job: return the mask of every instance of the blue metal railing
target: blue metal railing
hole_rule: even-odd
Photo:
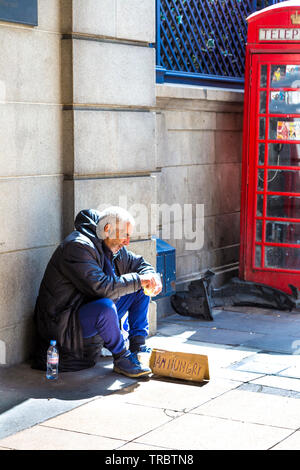
[[[218,85],[224,87],[242,87],[244,82],[245,45],[247,36],[247,27],[246,18],[255,11],[285,0],[156,0],[156,65],[157,83],[167,82],[208,85]]]

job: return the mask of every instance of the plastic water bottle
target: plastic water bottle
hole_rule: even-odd
[[[59,355],[58,351],[56,347],[56,341],[51,339],[50,344],[50,345],[47,351],[47,367],[46,378],[49,379],[57,379],[58,377],[58,371]]]

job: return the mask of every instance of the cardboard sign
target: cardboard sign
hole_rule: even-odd
[[[153,373],[158,375],[171,377],[200,382],[205,380],[209,380],[209,376],[208,357],[204,355],[195,354],[162,350],[157,349],[153,349],[150,360],[150,367]]]

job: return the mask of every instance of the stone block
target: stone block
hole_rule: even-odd
[[[151,301],[149,305],[148,315],[149,327],[149,336],[152,336],[156,334],[157,332],[157,305],[154,298],[154,301]]]
[[[155,2],[152,0],[143,0],[143,3],[138,0],[116,0],[116,36],[120,38],[124,38],[132,40],[145,41],[151,43],[155,43]]]
[[[220,214],[225,213],[229,213],[236,212],[240,210],[241,178],[241,165],[238,163],[228,163],[215,166],[214,188],[218,189],[215,195],[216,201],[216,213]]]
[[[147,47],[131,46],[124,44],[115,44],[107,42],[73,39],[74,103],[83,104],[81,103],[90,104],[134,106],[151,106],[155,104],[155,49]]]
[[[156,268],[156,241],[153,237],[153,239],[145,240],[134,241],[129,245],[128,249],[137,255],[141,256],[155,268]]]
[[[176,278],[178,283],[186,279],[191,279],[194,277],[198,277],[200,273],[202,273],[208,269],[212,269],[218,271],[226,265],[232,265],[238,261],[239,257],[239,245],[236,246],[219,248],[214,250],[203,249],[196,252],[192,251],[184,251],[176,255]]]
[[[184,252],[183,254],[176,256],[176,281],[179,282],[185,279],[190,279],[198,275],[201,270],[200,269],[199,257],[198,253],[190,252]]]
[[[7,365],[13,365],[22,362],[28,358],[32,352],[32,347],[34,343],[34,330],[32,320],[19,321],[18,323],[5,328],[0,329],[0,364]]]
[[[0,62],[0,81],[2,92],[1,101],[52,103],[61,103],[60,90],[60,53],[61,39],[59,35],[55,34],[48,34],[34,29],[30,29],[9,27],[0,27],[0,34],[1,49]]]
[[[151,206],[156,200],[156,184],[155,177],[149,176],[129,177],[101,178],[94,178],[65,181],[65,207],[70,209],[65,213],[65,217],[69,219],[66,230],[72,230],[74,218],[79,211],[84,209],[91,208],[102,210],[111,205],[117,205],[122,207],[131,212],[136,221],[136,226],[132,239],[149,239],[155,230],[156,226],[155,211],[153,211]],[[71,209],[74,202],[74,210]]]
[[[243,117],[241,113],[218,113],[217,116],[217,122],[216,120],[218,130],[233,131],[242,131],[243,127]]]
[[[94,111],[78,111],[74,110],[74,140],[75,154],[74,171],[75,175],[135,173],[147,172],[155,170],[155,114],[151,112]]]
[[[159,227],[159,237],[171,244],[176,250],[177,256],[192,251],[206,250],[210,251],[239,244],[240,239],[239,224],[240,219],[239,212],[231,214],[223,214],[214,216],[195,218],[190,220],[184,219],[169,223],[166,221],[165,225]]]
[[[62,126],[61,130],[62,138],[62,144],[63,166],[63,172],[65,176],[72,176],[74,173],[74,163],[75,165],[74,158],[74,110],[62,110]]]
[[[0,103],[0,128],[1,152],[3,156],[0,160],[0,176],[14,176],[56,174],[62,173],[63,167],[61,150],[62,142],[61,130],[62,122],[62,115],[60,106],[41,105],[37,104],[9,103]]]
[[[178,220],[174,222],[169,222],[165,219],[165,224],[159,227],[159,237],[176,249],[176,255],[178,256],[186,252],[203,250],[207,231],[206,222],[210,218],[202,217],[198,218],[184,219]]]
[[[112,37],[116,37],[116,0],[97,0],[97,3],[93,0],[72,0],[73,16],[73,32]]]
[[[167,134],[167,141],[168,151],[163,157],[162,166],[205,164],[213,164],[215,157],[214,132],[210,131],[194,130],[188,130],[174,131],[169,130]]]
[[[181,110],[179,109],[175,111],[166,111],[164,112],[166,119],[166,126],[168,130],[216,130],[216,113],[207,111],[193,111]]]
[[[13,252],[0,254],[0,279],[2,294],[0,301],[0,329],[9,328],[17,324],[30,318],[33,312],[40,284],[47,264],[56,247],[55,246]]]
[[[195,165],[171,167],[164,167],[159,178],[158,191],[158,204],[165,204],[170,207],[175,204],[181,206],[183,211],[185,204],[194,206],[199,205],[204,205],[204,215],[208,216],[225,213],[231,213],[239,211],[240,205],[240,164],[236,163],[228,164],[224,163],[219,165]]]
[[[216,172],[216,167],[213,165],[192,165],[188,166],[168,167],[163,168],[159,181],[158,203],[168,205],[166,206],[179,205],[184,211],[184,205],[191,205],[195,208],[198,205],[204,205],[204,212],[206,216],[213,215],[219,212],[219,208],[221,204],[221,194],[223,182],[220,186],[221,174],[220,175],[220,180],[217,179]]]
[[[73,61],[72,40],[64,38],[61,41],[61,100],[63,104],[68,105],[73,105]]]
[[[212,111],[220,113],[243,113],[243,92],[239,90],[235,91],[222,89],[210,89],[205,87],[168,84],[157,84],[156,87],[157,103],[160,109],[167,109],[178,110],[183,109],[187,110]]]
[[[243,104],[244,100],[244,90],[228,90],[220,88],[211,88],[207,87],[206,92],[207,100],[212,101],[222,101],[227,102],[238,103]]]
[[[216,163],[234,163],[241,162],[242,158],[242,131],[223,131],[216,131],[215,136],[215,159]]]
[[[45,176],[40,177],[0,178],[1,207],[0,220],[1,231],[0,246],[0,253],[31,248],[36,247],[53,245],[60,242],[62,233],[62,177],[58,176],[49,177]]]
[[[214,219],[214,234],[215,232],[214,248],[227,246],[240,243],[240,212],[235,212],[233,213],[229,213],[221,214],[217,215]]]
[[[181,99],[186,99],[205,100],[207,95],[206,89],[202,87],[194,86],[187,86],[168,84],[156,84],[156,94],[158,98]]]
[[[37,29],[44,31],[59,32],[61,31],[62,13],[62,8],[61,4],[68,3],[68,0],[64,0],[62,3],[61,0],[38,0],[38,24]]]
[[[90,0],[73,0],[73,32],[112,37],[114,38],[148,42],[155,42],[155,2],[152,0],[145,0],[141,2],[138,0],[97,0],[97,2]]]
[[[168,140],[166,124],[165,114],[161,112],[157,112],[156,115],[155,144],[156,144],[156,166],[159,168],[165,166],[165,160],[169,160],[168,147]]]

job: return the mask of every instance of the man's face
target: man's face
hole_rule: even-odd
[[[108,247],[113,253],[117,253],[123,246],[128,246],[130,242],[130,238],[133,230],[132,224],[128,222],[121,222],[117,221],[115,228],[111,224],[107,224],[104,229],[105,233],[106,233],[106,237],[104,241]]]

